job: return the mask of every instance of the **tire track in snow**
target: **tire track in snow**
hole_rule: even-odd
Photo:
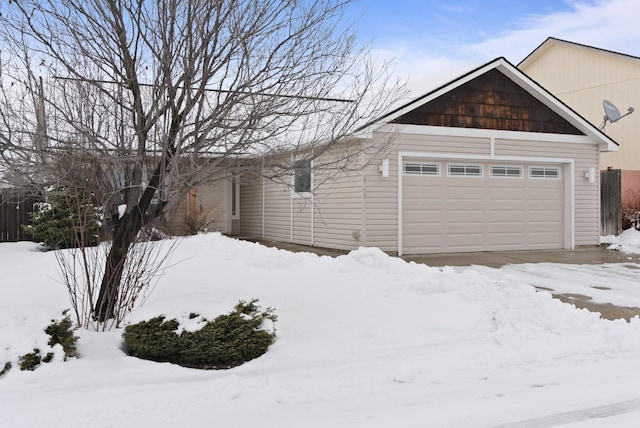
[[[547,428],[556,427],[572,423],[580,422],[594,419],[605,418],[631,412],[640,410],[640,399],[635,399],[622,402],[568,412],[560,413],[532,419],[495,425],[487,428]]]

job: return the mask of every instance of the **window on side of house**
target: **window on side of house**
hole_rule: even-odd
[[[311,160],[306,160],[302,159],[294,162],[294,193],[311,193]]]
[[[560,169],[556,167],[529,167],[529,177],[533,179],[560,179]]]
[[[437,163],[404,163],[403,167],[403,171],[405,175],[425,175],[440,176],[440,165]]]
[[[239,197],[238,199],[239,191],[239,181],[237,177],[233,177],[231,184],[231,211],[232,219],[236,219],[239,218]]]
[[[491,166],[490,173],[491,177],[519,178],[523,177],[522,176],[522,167],[516,166]]]
[[[448,164],[448,176],[463,176],[478,177],[482,177],[483,173],[482,165],[468,164]]]

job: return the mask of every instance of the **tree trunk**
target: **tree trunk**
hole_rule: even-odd
[[[98,298],[96,303],[95,316],[98,321],[103,322],[116,316],[116,305],[124,267],[127,259],[127,255],[139,232],[148,220],[146,214],[154,195],[159,187],[162,178],[170,168],[171,162],[176,152],[175,141],[183,115],[175,114],[172,119],[168,137],[168,143],[164,155],[157,163],[151,178],[138,203],[133,209],[127,211],[121,219],[119,224],[114,233],[111,249],[107,256],[105,270]],[[160,215],[161,210],[155,214]]]
[[[96,305],[95,314],[97,321],[102,322],[115,317],[117,299],[124,267],[127,257],[128,252],[143,224],[142,217],[139,211],[135,209],[129,213],[125,213],[114,233],[112,245],[106,259],[105,271],[102,280],[101,286]]]

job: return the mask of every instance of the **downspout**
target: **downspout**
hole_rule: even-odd
[[[313,161],[311,161],[311,186],[310,184],[311,190],[311,197],[310,201],[311,217],[310,232],[311,236],[310,242],[311,240],[311,246],[314,246],[314,242],[315,230],[314,231],[315,206],[314,195],[315,197],[313,166]]]
[[[265,210],[266,193],[265,172],[265,161],[263,157],[262,162],[262,238],[264,241],[265,237],[265,216],[266,208]]]

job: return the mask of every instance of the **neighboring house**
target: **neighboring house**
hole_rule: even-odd
[[[554,38],[548,38],[519,64],[518,68],[592,123],[602,126],[604,116],[603,100],[608,100],[618,108],[621,114],[627,114],[629,106],[635,108],[637,112],[614,123],[607,123],[604,132],[621,145],[619,151],[602,153],[600,163],[602,169],[620,169],[622,206],[626,207],[635,202],[640,205],[640,142],[637,138],[640,134],[640,58]]]
[[[391,253],[406,254],[539,249],[568,249],[599,244],[599,152],[617,150],[617,143],[503,58],[498,58],[370,123],[358,138],[341,144],[373,149],[359,153],[361,168],[338,173],[320,168],[324,158],[341,149],[340,143],[311,161],[291,155],[290,161],[297,169],[290,183],[276,183],[263,178],[252,180],[244,176],[239,188],[239,234],[245,237],[348,250],[363,246],[374,246]],[[393,143],[380,160],[372,163],[368,154],[391,137]]]

